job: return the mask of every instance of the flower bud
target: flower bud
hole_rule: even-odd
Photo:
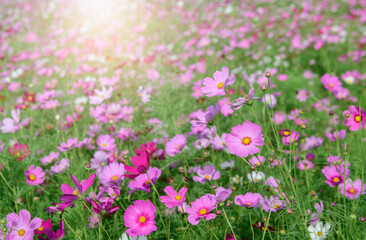
[[[222,213],[222,211],[221,210],[217,210],[216,213],[217,215],[221,215]]]
[[[291,208],[288,208],[287,211],[288,214],[292,214],[293,212]]]
[[[361,222],[365,222],[366,221],[365,217],[360,217],[360,220]]]
[[[266,72],[265,75],[265,77],[269,78],[270,76],[271,78],[271,72]]]

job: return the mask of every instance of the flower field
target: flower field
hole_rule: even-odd
[[[48,0],[1,0],[0,8],[0,240],[89,240],[200,239],[204,240],[325,239],[360,240],[366,239],[366,0],[215,0],[132,0]]]

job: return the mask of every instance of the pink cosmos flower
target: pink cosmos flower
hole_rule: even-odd
[[[181,153],[182,149],[185,147],[187,140],[185,136],[181,134],[180,134],[178,135],[177,135],[171,139],[166,143],[166,151],[169,156],[172,157],[177,154],[180,153]]]
[[[99,150],[111,151],[115,149],[116,148],[115,139],[109,135],[99,135],[96,141],[96,142],[98,146]]]
[[[147,172],[146,174],[141,174],[134,179],[129,182],[128,187],[132,189],[133,190],[142,190],[149,193],[150,191],[150,187],[153,183],[154,185],[156,181],[160,176],[161,174],[161,170],[155,167],[152,168],[150,167]]]
[[[96,173],[99,174],[107,164],[108,162],[108,154],[106,152],[102,151],[96,151],[94,154],[93,158],[91,160],[91,168],[96,170]]]
[[[288,76],[284,74],[279,74],[277,77],[278,80],[281,81],[287,81],[288,80]]]
[[[73,175],[71,175],[71,178],[75,184],[77,188],[77,190],[74,189],[67,184],[63,183],[62,185],[61,183],[61,189],[63,193],[63,194],[60,198],[60,200],[66,204],[70,204],[74,201],[88,189],[89,189],[94,182],[95,178],[95,174],[91,174],[89,178],[87,180],[83,180],[79,183],[78,179]]]
[[[258,193],[247,192],[245,195],[239,195],[235,197],[234,201],[236,205],[243,206],[250,208],[258,206],[259,202],[261,201],[263,197]]]
[[[169,208],[173,208],[179,206],[183,206],[181,205],[185,202],[186,198],[185,196],[187,192],[187,188],[183,187],[180,189],[178,193],[176,192],[172,186],[167,186],[166,188],[165,186],[164,192],[169,196],[162,196],[160,197],[161,201],[162,202]]]
[[[296,98],[297,98],[299,102],[305,102],[307,99],[310,93],[305,89],[302,89],[298,91],[297,92]]]
[[[59,156],[59,152],[51,152],[49,155],[45,156],[40,160],[43,165],[47,165],[55,161]]]
[[[225,133],[223,133],[221,137],[221,139],[217,134],[212,140],[212,144],[214,149],[219,150],[224,150],[222,149],[226,148],[225,139],[227,134]]]
[[[199,120],[192,120],[190,123],[194,126],[207,125],[210,121],[214,120],[213,119],[218,113],[220,109],[220,104],[216,102],[215,106],[212,105],[208,107],[207,108],[205,112],[201,111],[197,111],[195,117]]]
[[[312,169],[314,167],[314,163],[313,165],[312,161],[306,160],[301,160],[303,161],[299,161],[299,163],[295,166],[299,169],[303,171],[306,170]]]
[[[336,92],[339,88],[342,88],[342,83],[339,81],[337,76],[331,76],[328,74],[326,74],[322,76],[321,79],[320,79],[326,89],[332,91],[332,92]]]
[[[125,174],[124,176],[130,179],[134,179],[135,178],[141,174],[146,172],[149,166],[150,160],[150,154],[145,150],[146,151],[141,151],[139,155],[132,157],[132,164],[136,167],[128,166],[130,165],[125,165],[125,170],[130,173],[129,174]]]
[[[340,130],[342,131],[334,131],[333,133],[329,132],[327,132],[325,133],[326,137],[332,141],[336,142],[338,137],[338,140],[341,140],[345,138],[346,133],[345,129]]]
[[[56,147],[59,151],[64,152],[73,148],[77,147],[77,145],[78,139],[76,138],[71,138],[73,139],[68,139],[66,143],[61,143],[60,146]]]
[[[20,120],[20,110],[18,109],[13,109],[12,111],[11,109],[11,114],[12,118],[6,118],[2,120],[0,128],[3,133],[13,133],[18,131],[23,125],[25,120],[24,119],[21,123]]]
[[[106,166],[105,166],[98,176],[100,180],[100,181],[104,186],[109,187],[115,186],[119,186],[122,180],[124,180],[124,174],[126,173],[125,166],[125,165],[121,163],[114,162],[110,164]]]
[[[62,173],[69,168],[70,164],[70,161],[68,159],[64,158],[63,157],[60,161],[56,161],[54,165],[53,166],[52,165],[50,169],[50,173],[51,175],[55,174],[58,174]]]
[[[282,200],[280,200],[278,195],[273,196],[272,194],[269,199],[266,197],[261,199],[260,202],[261,207],[264,211],[269,212],[276,212],[286,207],[286,202]]]
[[[189,215],[188,220],[192,225],[196,225],[200,222],[201,218],[203,218],[208,221],[217,217],[216,216],[215,214],[211,213],[212,210],[217,208],[215,197],[215,196],[211,194],[207,194],[191,203],[191,207],[187,207],[186,211]]]
[[[265,94],[263,98],[262,99],[263,104],[264,104],[271,108],[275,108],[275,107],[277,103],[276,97],[272,94]]]
[[[327,183],[332,188],[337,185],[342,185],[345,179],[347,179],[349,175],[349,170],[347,167],[345,170],[344,166],[340,165],[336,165],[338,166],[325,166],[322,170],[322,172],[327,180],[324,182]]]
[[[59,240],[63,239],[63,238],[65,234],[64,227],[64,223],[62,219],[60,221],[59,228],[56,232],[56,233],[50,228],[46,229],[44,233],[49,240]],[[39,240],[47,240],[43,238],[39,236]]]
[[[215,199],[217,204],[221,203],[225,201],[231,196],[232,190],[231,188],[226,189],[222,187],[218,187],[216,190],[215,195]]]
[[[193,180],[196,182],[204,183],[208,181],[215,180],[219,179],[220,177],[220,171],[215,171],[215,167],[213,166],[205,166],[203,170],[201,169],[198,170],[197,173],[200,176],[193,176]]]
[[[220,109],[221,113],[225,116],[229,116],[232,115],[233,111],[231,108],[231,104],[232,105],[229,98],[226,97],[220,100],[219,101]]]
[[[235,77],[233,73],[232,72],[229,76],[229,70],[227,67],[223,66],[222,71],[216,71],[213,75],[214,79],[207,77],[204,79],[203,84],[204,85],[201,89],[201,92],[205,93],[208,97],[219,96],[224,96],[225,94],[225,87],[234,83],[235,81]]]
[[[282,137],[282,141],[284,145],[288,145],[292,144],[297,141],[298,141],[301,135],[300,132],[293,131],[290,133],[291,134],[285,137]]]
[[[345,162],[343,157],[337,156],[330,156],[327,158],[327,162],[331,165],[344,165],[346,163],[346,165],[348,168],[352,165],[349,162]]]
[[[280,183],[280,180],[273,177],[273,176],[269,176],[271,177],[268,177],[266,181],[263,183],[266,185],[268,185],[273,188],[277,188]]]
[[[259,156],[253,156],[250,160],[249,158],[249,163],[255,166],[261,166],[265,161],[265,157],[263,156],[257,155]]]
[[[6,216],[7,223],[6,225],[9,229],[7,233],[7,240],[33,240],[34,232],[37,229],[41,226],[42,222],[43,221],[39,218],[35,218],[31,220],[31,214],[25,209],[23,209],[19,211],[19,216],[15,213],[11,213]]]
[[[104,86],[101,90],[96,89],[95,91],[95,95],[93,96],[89,96],[90,102],[90,104],[100,105],[103,101],[112,97],[113,88],[111,87],[110,86],[107,90]]]
[[[261,126],[255,123],[249,121],[245,121],[242,125],[239,124],[233,127],[231,133],[227,135],[225,141],[228,147],[228,149],[231,153],[241,157],[246,157],[254,154],[259,152],[260,150],[257,146],[264,146],[264,140]]]
[[[142,200],[136,200],[133,205],[130,205],[126,210],[123,217],[125,226],[129,229],[125,232],[132,237],[141,236],[147,236],[158,229],[155,224],[155,216],[156,208],[151,201],[147,200],[148,201]]]
[[[286,119],[287,117],[285,112],[281,112],[275,111],[274,116],[274,121],[277,125],[281,125]]]
[[[44,182],[44,178],[45,174],[41,167],[37,166],[36,168],[34,165],[32,165],[28,168],[29,169],[24,172],[27,178],[27,179],[26,183],[30,185],[39,185],[43,183]]]
[[[366,113],[363,109],[353,105],[352,105],[347,109],[350,109],[343,112],[343,116],[347,118],[345,119],[344,119],[343,123],[346,127],[350,127],[349,130],[352,131],[356,131],[364,128],[365,126],[366,117]]]
[[[45,220],[47,221],[42,220],[42,222],[41,226],[37,229],[35,230],[35,234],[39,235],[40,234],[44,233],[46,229],[51,229],[53,225],[50,219]]]
[[[360,197],[360,195],[364,195],[366,192],[366,184],[362,185],[362,183],[361,179],[358,179],[353,182],[351,179],[347,179],[344,187],[344,184],[340,184],[339,187],[339,192],[343,195],[351,200],[356,199]]]
[[[160,75],[158,71],[154,69],[151,69],[147,71],[147,75],[148,79],[153,80],[157,80],[160,76]]]

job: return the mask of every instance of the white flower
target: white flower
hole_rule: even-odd
[[[308,228],[309,233],[312,240],[322,240],[326,238],[329,232],[329,230],[331,227],[332,226],[328,223],[323,224],[322,222],[318,222],[315,226],[311,225]]]
[[[147,240],[147,237],[146,236],[142,236],[132,237],[129,236],[125,233],[123,233],[120,239],[119,237],[119,240]]]
[[[265,178],[265,174],[262,172],[258,172],[258,173],[254,171],[251,171],[253,172],[247,174],[247,176],[250,182],[252,182],[256,183],[260,181]]]

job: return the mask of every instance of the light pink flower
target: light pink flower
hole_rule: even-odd
[[[255,123],[249,121],[245,121],[242,125],[239,124],[233,127],[231,133],[227,135],[225,141],[229,151],[233,154],[242,157],[246,157],[254,154],[259,152],[260,150],[257,146],[264,146],[264,140],[261,126]]]

